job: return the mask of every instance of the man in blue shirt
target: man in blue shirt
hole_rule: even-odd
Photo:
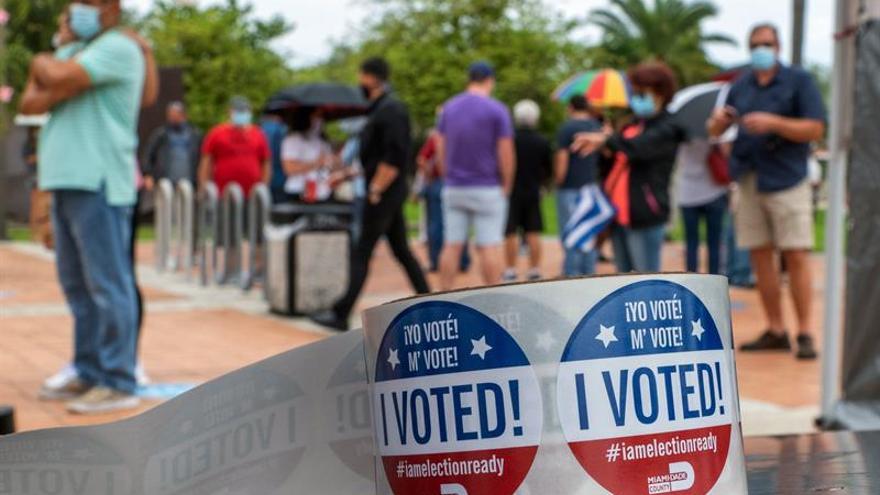
[[[288,131],[287,127],[283,122],[280,117],[270,114],[264,114],[261,119],[260,126],[267,138],[271,154],[271,169],[270,190],[273,203],[282,203],[288,201],[288,197],[284,190],[284,187],[287,177],[283,169],[281,154],[281,147]]]
[[[597,182],[599,175],[599,153],[593,153],[585,156],[569,151],[576,134],[583,132],[599,132],[603,127],[591,113],[589,103],[583,95],[575,95],[569,100],[568,109],[569,118],[557,133],[557,150],[554,162],[554,177],[557,187],[557,210],[560,236],[564,233],[565,227],[577,208],[581,189],[586,185]],[[563,242],[564,256],[562,274],[567,277],[594,275],[599,251],[595,249],[586,252],[577,247],[566,248]]]
[[[752,29],[749,38],[752,70],[742,76],[732,85],[725,107],[716,111],[707,123],[711,136],[718,136],[733,124],[739,124],[739,132],[730,156],[731,175],[738,182],[739,196],[735,210],[737,239],[740,246],[750,251],[768,327],[761,337],[740,347],[744,351],[776,350],[789,351],[791,347],[782,316],[780,276],[775,263],[776,251],[781,251],[788,268],[790,285],[798,320],[797,358],[814,359],[817,355],[813,344],[811,315],[812,287],[809,256],[814,243],[811,190],[807,176],[810,142],[820,139],[824,135],[826,115],[820,92],[810,74],[798,68],[785,66],[778,61],[779,41],[777,29],[771,24],[761,24]]]

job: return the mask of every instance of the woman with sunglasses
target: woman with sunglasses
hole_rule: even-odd
[[[633,91],[630,105],[635,119],[617,132],[605,131],[578,134],[572,146],[573,151],[585,154],[605,148],[614,154],[614,164],[604,184],[605,191],[616,210],[612,233],[616,265],[619,272],[656,272],[661,270],[661,252],[670,210],[669,186],[679,144],[684,138],[684,133],[666,109],[677,88],[675,75],[667,65],[659,62],[650,62],[635,66],[627,72]]]

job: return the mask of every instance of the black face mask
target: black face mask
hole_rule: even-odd
[[[172,123],[171,125],[170,123],[170,128],[175,131],[179,131],[183,129],[184,125],[183,123]]]
[[[370,99],[371,95],[371,89],[367,86],[362,84],[361,86],[360,84],[360,89],[365,99]]]

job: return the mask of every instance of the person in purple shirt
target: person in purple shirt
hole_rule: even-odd
[[[472,228],[484,284],[496,284],[501,281],[502,263],[502,248],[509,196],[512,187],[515,169],[515,154],[513,140],[513,127],[509,112],[503,104],[490,96],[495,86],[494,70],[486,62],[475,62],[469,68],[469,82],[466,91],[454,97],[444,105],[438,127],[437,152],[440,169],[445,178],[446,187],[443,193],[444,233],[445,243],[440,261],[440,282],[442,290],[452,289],[463,247]]]

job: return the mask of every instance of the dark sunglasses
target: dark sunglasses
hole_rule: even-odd
[[[763,43],[754,43],[750,44],[750,49],[754,50],[755,49],[760,47],[769,48],[775,48],[777,44],[770,42],[765,42]]]

